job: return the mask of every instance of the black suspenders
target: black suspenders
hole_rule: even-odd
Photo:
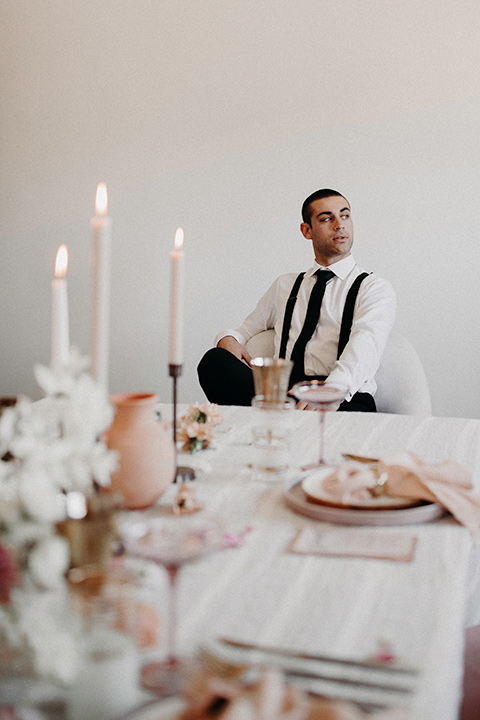
[[[348,292],[343,312],[339,340],[337,355],[337,359],[340,357],[349,339],[353,320],[355,304],[360,286],[369,273],[364,272],[357,277],[354,281]],[[301,273],[297,276],[286,304],[280,349],[279,358],[285,358],[286,350],[294,307],[297,299],[299,289],[305,273]]]
[[[300,273],[297,277],[295,281],[286,304],[280,349],[278,358],[285,359],[287,345],[293,311],[297,298],[299,289],[301,285],[305,273]]]
[[[339,359],[349,339],[353,320],[355,304],[359,289],[362,282],[370,274],[365,272],[359,275],[355,280],[349,290],[346,300],[343,313],[337,353],[337,359]]]

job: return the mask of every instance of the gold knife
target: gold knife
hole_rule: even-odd
[[[363,463],[370,464],[379,462],[379,458],[372,458],[345,453],[341,455],[347,460],[351,460]]]

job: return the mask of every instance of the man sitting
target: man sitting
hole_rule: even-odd
[[[301,230],[304,237],[312,241],[315,261],[313,266],[299,275],[288,273],[277,278],[239,328],[217,334],[216,346],[207,352],[199,363],[198,372],[200,383],[208,399],[219,404],[234,405],[249,405],[254,394],[253,374],[249,366],[251,358],[245,347],[248,340],[259,332],[269,329],[275,330],[275,357],[291,359],[294,363],[289,386],[304,379],[321,378],[348,387],[348,394],[338,409],[354,411],[375,411],[375,375],[395,318],[396,298],[391,284],[372,273],[365,273],[356,263],[351,253],[353,241],[353,225],[350,205],[343,195],[334,190],[322,189],[309,196],[303,204]]]

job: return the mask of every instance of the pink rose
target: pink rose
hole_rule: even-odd
[[[8,549],[4,545],[0,544],[0,603],[5,604],[9,604],[11,597],[11,590],[17,585],[19,578],[19,574],[15,563]]]

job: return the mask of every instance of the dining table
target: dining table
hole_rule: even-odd
[[[192,454],[177,448],[177,465],[193,467],[196,479],[187,482],[203,512],[220,520],[226,541],[219,550],[181,567],[178,577],[176,647],[180,656],[207,656],[255,668],[276,667],[284,673],[285,682],[315,695],[351,701],[370,713],[372,718],[384,708],[400,708],[410,720],[457,720],[461,701],[465,627],[480,623],[480,550],[470,531],[448,514],[409,516],[400,521],[357,523],[356,510],[327,518],[308,515],[298,495],[292,493],[306,475],[303,468],[319,459],[319,419],[318,412],[293,410],[287,469],[277,473],[260,472],[252,466],[252,407],[221,406],[222,422],[214,428],[214,438],[209,447]],[[344,462],[344,454],[379,459],[409,450],[431,465],[451,460],[470,470],[476,492],[480,492],[480,419],[371,413],[326,412],[324,454],[332,468]],[[160,615],[159,645],[146,653],[143,660],[166,656],[169,588],[168,575],[163,568],[152,565],[155,605]],[[182,483],[172,483],[158,500],[155,510],[171,514]],[[166,714],[161,713],[161,703],[148,713],[126,715],[132,720],[174,720],[166,703]],[[171,403],[159,403],[157,414],[171,426],[174,412]],[[152,702],[152,694],[139,695],[139,707]],[[187,409],[186,403],[176,406],[177,421]]]
[[[178,647],[181,654],[192,654],[206,646],[229,660],[273,664],[292,670],[291,654],[311,656],[308,660],[297,659],[295,682],[311,692],[347,699],[376,707],[405,707],[411,720],[453,720],[458,717],[461,696],[465,627],[480,622],[480,554],[470,532],[450,515],[405,524],[359,525],[307,517],[289,502],[289,491],[302,475],[302,468],[318,458],[319,420],[317,412],[295,411],[290,440],[290,463],[287,471],[277,474],[262,473],[252,468],[252,408],[223,406],[223,422],[216,428],[214,445],[195,454],[179,453],[178,464],[193,466],[197,477],[192,484],[203,511],[220,517],[231,536],[240,540],[195,564],[185,566],[180,574]],[[476,493],[480,490],[480,420],[430,416],[407,416],[394,414],[330,412],[325,417],[325,451],[329,464],[341,464],[345,453],[377,459],[407,450],[433,465],[449,459],[470,469]],[[414,551],[407,557],[352,552],[352,547],[368,547],[370,541],[387,549],[407,543]],[[354,663],[379,657],[384,651],[391,654],[390,670],[364,671]],[[313,548],[295,553],[291,544],[304,531],[314,532]],[[164,505],[172,504],[179,487],[174,483],[159,501]],[[333,552],[314,549],[319,532],[332,540],[323,544]],[[172,406],[166,403],[159,406],[161,416],[171,423]],[[320,657],[344,659],[346,663],[315,660]],[[176,408],[179,417],[187,406]]]

